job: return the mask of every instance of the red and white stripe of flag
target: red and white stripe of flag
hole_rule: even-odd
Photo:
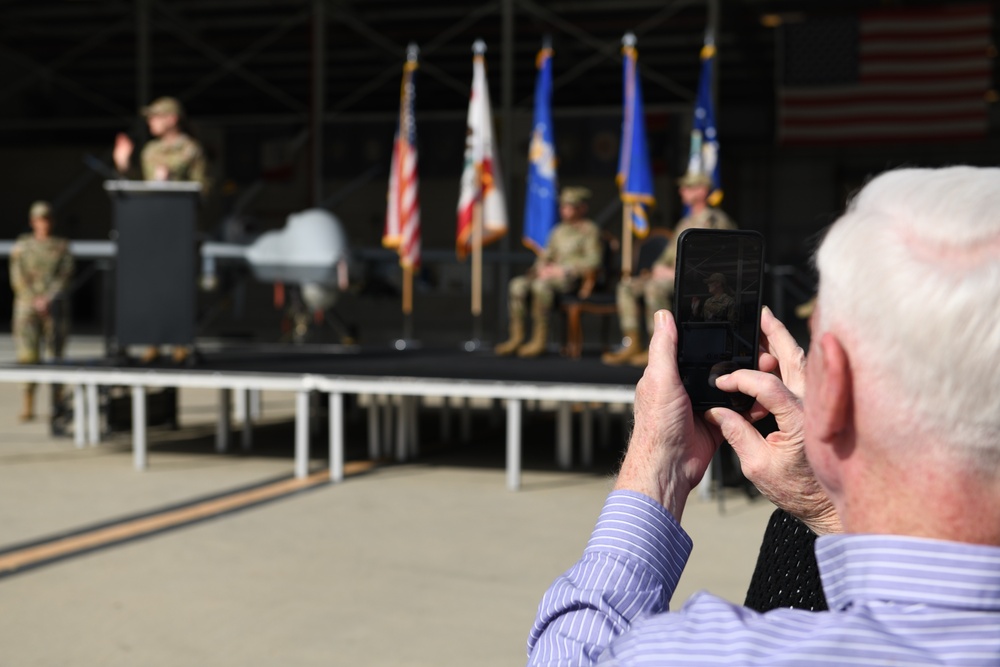
[[[992,63],[988,53],[992,29],[992,10],[989,4],[863,12],[860,17],[859,81],[839,86],[788,86],[779,91],[779,140],[785,143],[957,139],[984,136],[988,128],[988,110],[984,95],[991,87]]]

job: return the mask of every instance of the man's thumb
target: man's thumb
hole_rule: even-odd
[[[742,461],[747,456],[751,456],[761,438],[760,434],[755,427],[739,414],[726,408],[712,408],[705,412],[705,420],[719,428],[723,437],[732,447]]]

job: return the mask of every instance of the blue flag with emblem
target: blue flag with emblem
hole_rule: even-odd
[[[716,129],[712,90],[713,65],[716,49],[710,37],[701,50],[701,71],[692,125],[688,170],[688,174],[705,174],[711,178],[711,183],[708,202],[711,206],[716,206],[721,202],[723,195],[721,187],[719,161],[719,143]]]
[[[648,234],[649,224],[647,210],[655,203],[652,174],[647,145],[641,83],[638,76],[637,51],[634,45],[634,38],[627,36],[622,50],[624,58],[624,112],[617,179],[626,216],[635,235],[642,238]]]
[[[546,45],[539,52],[536,60],[537,74],[534,103],[534,116],[532,134],[529,146],[529,157],[523,238],[523,244],[539,255],[545,247],[551,230],[558,222],[558,217],[556,160],[551,112],[552,78],[552,49]]]

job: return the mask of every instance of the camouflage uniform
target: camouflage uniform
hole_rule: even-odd
[[[722,322],[735,320],[736,303],[733,297],[728,294],[719,294],[710,297],[701,304],[700,309],[702,317],[700,319],[707,322]]]
[[[512,318],[523,318],[526,313],[526,301],[530,292],[535,311],[547,313],[553,303],[555,294],[570,292],[584,274],[599,267],[601,260],[600,231],[591,220],[581,220],[572,223],[560,222],[551,232],[545,249],[536,262],[536,266],[547,264],[558,264],[566,270],[566,276],[558,279],[539,279],[534,277],[534,271],[512,279],[509,284],[509,310]]]
[[[164,180],[156,177],[158,168],[166,168],[167,176],[165,180],[173,181],[196,181],[202,184],[203,193],[207,191],[209,184],[207,176],[207,168],[203,150],[198,142],[186,134],[181,134],[172,140],[155,139],[148,142],[143,148],[140,161],[143,178],[148,181]]]
[[[39,240],[29,233],[19,237],[12,250],[10,258],[10,279],[15,298],[13,312],[13,330],[17,351],[17,360],[22,363],[37,363],[40,359],[40,346],[43,335],[49,356],[59,359],[62,355],[68,330],[68,310],[64,293],[73,270],[73,261],[67,239],[55,237]],[[33,300],[38,297],[45,297],[50,301],[48,314],[40,314],[34,309]]]
[[[616,301],[620,327],[623,332],[634,332],[639,330],[639,298],[644,299],[647,331],[653,332],[653,314],[658,310],[671,308],[672,291],[674,284],[673,280],[654,279],[650,276],[634,276],[630,280],[619,282],[616,295]],[[696,216],[686,216],[676,226],[673,238],[653,266],[673,267],[676,261],[677,239],[684,230],[694,228],[721,229],[736,229],[736,226],[722,210],[709,207]]]

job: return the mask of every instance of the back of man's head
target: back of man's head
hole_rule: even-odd
[[[926,434],[926,439],[974,464],[1000,472],[1000,168],[951,167],[939,169],[901,169],[880,175],[865,186],[826,235],[816,259],[820,275],[818,332],[832,331],[844,340],[853,368],[871,384],[869,395],[885,405],[887,423],[908,424],[910,432]]]

